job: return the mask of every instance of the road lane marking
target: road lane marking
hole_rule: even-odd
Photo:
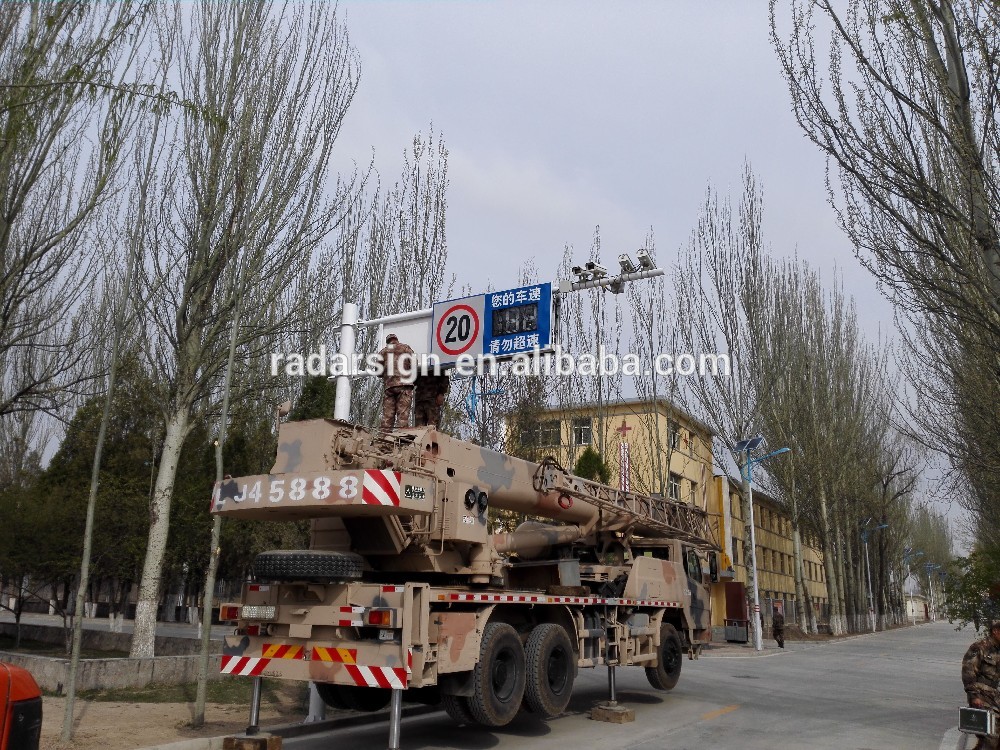
[[[706,713],[701,716],[701,720],[710,720],[732,712],[740,708],[740,704],[736,704],[728,706]]]

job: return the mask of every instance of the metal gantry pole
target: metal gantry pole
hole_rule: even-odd
[[[353,368],[356,345],[356,334],[355,327],[358,321],[358,310],[357,305],[350,303],[344,303],[341,322],[339,352],[344,372],[336,377],[334,419],[345,421],[350,419],[350,409],[351,391],[350,372]]]
[[[350,374],[353,369],[356,350],[356,327],[358,323],[358,307],[354,304],[345,302],[343,306],[340,334],[339,352],[344,370],[336,379],[334,418],[343,421],[348,421],[350,417],[351,387]],[[393,688],[391,696],[390,709],[389,750],[399,750],[401,729],[402,690]],[[424,314],[426,310],[395,316],[396,320],[410,319]],[[315,686],[311,683],[311,693],[315,691]]]

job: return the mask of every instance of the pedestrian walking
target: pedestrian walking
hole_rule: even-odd
[[[1000,620],[995,620],[991,624],[986,637],[972,644],[964,656],[962,666],[962,679],[970,707],[1000,711],[1000,692],[997,687],[1000,680]],[[977,734],[979,740],[974,750],[994,750],[998,743],[996,738],[990,738]]]
[[[774,608],[772,618],[772,634],[774,639],[780,648],[784,649],[784,631],[785,623],[783,615],[778,608]]]

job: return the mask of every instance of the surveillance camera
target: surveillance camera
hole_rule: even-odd
[[[599,264],[588,261],[586,265],[587,270],[593,274],[594,278],[601,278],[607,276],[607,269]]]
[[[652,270],[654,266],[653,260],[646,249],[640,249],[637,253],[637,258],[643,270]]]
[[[583,268],[579,266],[573,266],[571,270],[573,274],[578,276],[583,274]]]
[[[628,254],[623,253],[619,257],[619,263],[623,274],[628,274],[636,272],[637,269]]]

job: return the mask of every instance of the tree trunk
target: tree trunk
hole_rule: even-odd
[[[834,561],[835,576],[833,580],[834,594],[838,601],[838,605],[844,619],[845,632],[851,630],[853,612],[848,609],[848,600],[845,594],[845,557],[846,551],[843,537],[838,517],[835,523],[835,538],[837,554]]]
[[[207,686],[210,657],[210,645],[214,591],[219,559],[222,516],[216,513],[213,519],[208,566],[204,583],[201,630],[201,647],[197,682],[195,708],[192,724],[196,727],[203,726],[205,719],[205,706],[207,698]],[[223,387],[223,398],[220,419],[219,433],[215,448],[216,482],[222,482],[224,477],[223,452],[226,438],[231,386],[240,318],[242,294],[234,312],[230,337],[228,358]]]
[[[801,603],[800,610],[798,614],[799,626],[803,633],[809,632],[808,616],[807,595],[805,586],[800,533],[797,522],[793,521],[793,544],[794,566],[794,580],[796,600]],[[793,515],[795,512],[795,503],[793,498]]]
[[[826,576],[827,592],[827,599],[829,606],[830,629],[832,635],[843,635],[846,631],[846,624],[844,619],[842,606],[837,595],[835,566],[834,562],[835,556],[832,531],[829,519],[825,487],[821,482],[819,490],[820,510],[820,517],[823,533],[823,562]]]
[[[130,658],[148,658],[154,656],[157,613],[160,591],[162,565],[165,554],[169,527],[170,507],[180,454],[188,429],[190,415],[188,406],[178,406],[168,418],[165,436],[150,513],[149,540],[139,588]]]

